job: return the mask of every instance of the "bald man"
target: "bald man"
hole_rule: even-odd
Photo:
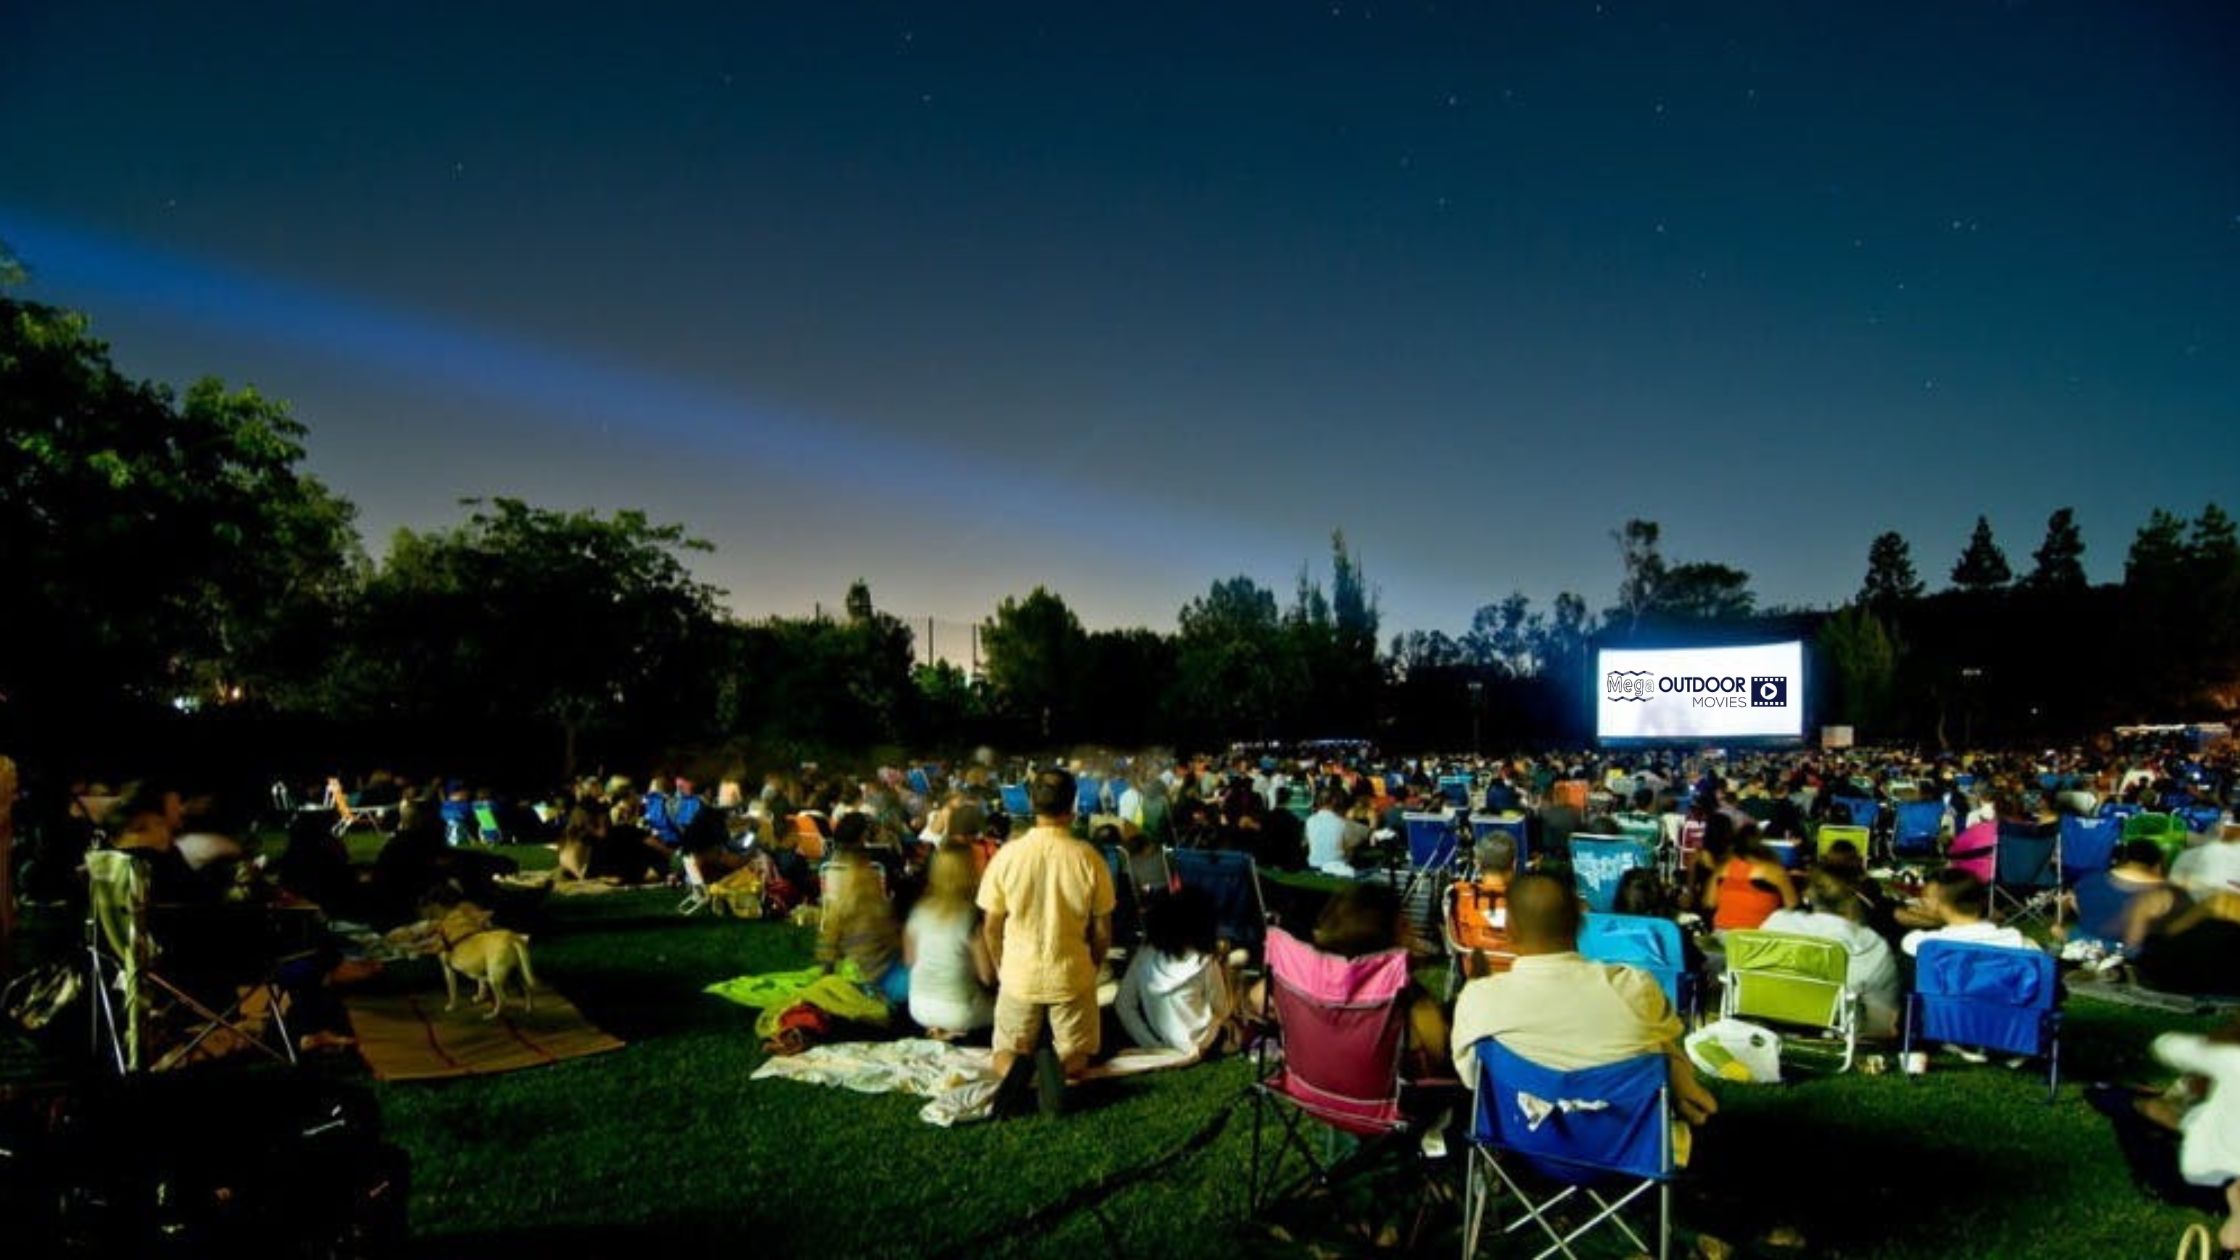
[[[1654,977],[1639,969],[1587,961],[1576,951],[1582,908],[1570,888],[1550,875],[1528,874],[1512,880],[1507,895],[1508,925],[1515,962],[1508,972],[1468,981],[1458,999],[1453,1024],[1454,1060],[1464,1082],[1476,1081],[1474,1042],[1487,1037],[1499,1038],[1510,1050],[1543,1067],[1564,1072],[1596,1067],[1653,1052],[1667,1057],[1672,1096],[1684,1120],[1700,1124],[1717,1110],[1716,1100],[1698,1081],[1681,1044],[1683,1028]]]

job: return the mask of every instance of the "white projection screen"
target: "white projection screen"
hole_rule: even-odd
[[[1803,644],[1791,641],[1759,645],[1660,649],[1602,649],[1598,654],[1597,695],[1597,734],[1600,741],[1697,743],[1733,740],[1797,741],[1804,733]]]

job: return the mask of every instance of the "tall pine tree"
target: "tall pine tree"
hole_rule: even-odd
[[[2033,554],[2035,567],[2025,580],[2025,585],[2033,589],[2049,591],[2072,592],[2084,589],[2088,583],[2080,560],[2085,548],[2072,508],[2064,507],[2055,511],[2048,520],[2044,541]]]
[[[1997,545],[1987,518],[1979,515],[1968,545],[1951,572],[1951,581],[1963,591],[1985,591],[2005,588],[2012,580],[2012,572],[2004,553]]]
[[[1875,537],[1870,547],[1867,572],[1859,596],[1859,602],[1877,607],[1917,598],[1924,592],[1924,585],[1917,575],[1906,539],[1894,530]]]

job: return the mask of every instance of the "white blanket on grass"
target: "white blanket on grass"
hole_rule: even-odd
[[[795,1055],[771,1057],[755,1070],[750,1079],[785,1079],[872,1094],[898,1092],[931,1099],[919,1114],[923,1121],[944,1127],[986,1119],[998,1083],[989,1049],[961,1047],[925,1038],[875,1042],[842,1042],[815,1046]],[[1186,1065],[1197,1058],[1169,1051],[1124,1050],[1092,1074],[1122,1075]]]

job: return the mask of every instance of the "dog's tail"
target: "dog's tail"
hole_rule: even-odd
[[[532,969],[527,936],[518,936],[513,946],[519,970],[526,988],[532,989],[539,986]]]

